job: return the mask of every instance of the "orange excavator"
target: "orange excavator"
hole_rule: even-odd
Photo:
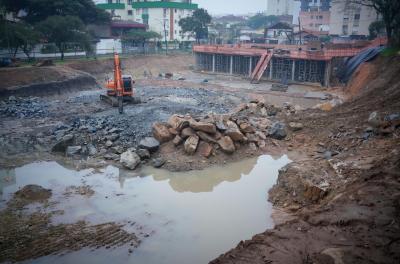
[[[123,113],[123,108],[124,102],[127,102],[135,104],[140,103],[140,98],[134,96],[133,84],[135,83],[131,75],[122,75],[121,62],[118,53],[114,53],[114,76],[113,80],[106,80],[105,86],[107,89],[107,94],[100,96],[101,100],[106,102],[110,104],[114,107],[118,106],[120,115]]]

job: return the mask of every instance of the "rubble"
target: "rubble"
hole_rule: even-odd
[[[49,104],[37,97],[25,97],[27,98],[11,96],[7,99],[9,100],[4,100],[0,101],[0,114],[4,117],[28,118],[42,118],[50,115],[49,109]]]
[[[218,114],[210,113],[204,116],[179,115],[175,114],[170,117],[167,123],[163,123],[157,122],[153,124],[153,136],[159,139],[160,143],[166,143],[170,141],[178,149],[183,142],[183,148],[186,154],[193,155],[197,152],[201,156],[208,158],[213,155],[217,155],[219,150],[227,154],[232,154],[239,148],[248,146],[250,150],[255,152],[260,148],[265,148],[267,137],[269,137],[280,140],[285,138],[287,134],[286,126],[283,122],[277,121],[275,115],[269,118],[264,116],[262,112],[266,113],[270,112],[274,115],[281,110],[273,106],[267,104],[262,100],[254,100],[247,104],[245,103],[239,105],[232,113],[226,114]],[[291,126],[292,130],[298,130],[302,128],[302,123],[293,123]],[[286,109],[292,109],[288,105]]]

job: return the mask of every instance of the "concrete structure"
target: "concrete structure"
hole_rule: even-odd
[[[182,33],[181,29],[179,25],[179,20],[188,16],[192,15],[193,11],[197,9],[199,5],[192,3],[192,0],[176,0],[166,1],[146,0],[148,1],[140,0],[94,0],[97,6],[108,11],[112,14],[114,20],[118,20],[131,21],[148,25],[149,30],[159,33],[164,40],[165,36],[168,41],[194,41],[194,38],[191,37],[189,33]]]
[[[267,0],[267,6],[266,15],[273,15],[277,16],[284,15],[293,15],[293,10],[294,0]]]
[[[318,83],[324,86],[328,86],[332,71],[332,64],[335,58],[345,58],[352,57],[366,48],[381,45],[381,40],[365,43],[364,47],[353,47],[349,45],[345,48],[339,48],[334,46],[317,50],[312,50],[306,45],[298,45],[244,44],[236,46],[228,45],[199,45],[193,47],[196,60],[196,69],[202,71],[235,75],[240,75],[249,77],[253,81],[264,79],[286,83]]]
[[[346,36],[353,35],[357,35],[366,36],[370,34],[368,28],[371,23],[378,20],[379,17],[375,10],[371,7],[366,6],[354,3],[349,0],[333,0],[331,4],[330,28],[329,31],[330,35]]]

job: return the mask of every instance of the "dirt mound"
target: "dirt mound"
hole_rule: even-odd
[[[2,85],[0,89],[0,97],[7,97],[12,95],[23,96],[43,96],[66,93],[66,92],[90,89],[97,88],[98,86],[96,79],[90,74],[67,67],[63,66],[59,66],[55,67],[30,67],[12,68],[0,69],[0,78],[2,81]]]
[[[43,187],[36,185],[27,185],[15,193],[15,198],[31,201],[42,201],[46,200],[51,197],[51,190],[43,188]]]
[[[130,57],[122,58],[122,67],[124,70],[124,74],[128,74],[133,75],[135,79],[143,77],[145,73],[149,76],[157,77],[159,73],[175,73],[189,70],[190,65],[194,65],[194,60],[192,55],[185,55],[182,54],[178,55],[155,55],[149,56],[141,55]],[[100,78],[107,74],[111,74],[113,69],[113,58],[101,59],[89,61],[70,62],[68,66],[74,69],[83,71],[94,75]]]
[[[293,133],[290,144],[294,147],[303,149],[310,153],[307,159],[290,164],[280,172],[277,183],[271,191],[269,199],[283,210],[294,212],[295,219],[277,226],[273,229],[255,236],[249,241],[242,242],[234,249],[216,259],[211,263],[399,263],[400,259],[400,218],[398,201],[399,197],[400,130],[397,124],[386,134],[370,128],[368,120],[373,111],[386,119],[400,114],[400,61],[398,57],[391,58],[378,58],[367,66],[361,67],[350,82],[356,97],[334,108],[329,113],[318,110],[310,110],[288,117],[288,122],[301,122],[305,129]],[[371,78],[369,69],[376,69],[376,78]],[[368,85],[356,87],[361,79]]]
[[[377,72],[377,70],[374,64],[370,62],[366,62],[362,64],[361,64],[354,73],[352,78],[351,80],[348,84],[346,88],[346,92],[350,97],[354,97],[358,95],[363,91],[366,86],[368,86],[370,81],[376,78]]]

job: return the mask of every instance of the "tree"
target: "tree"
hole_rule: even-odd
[[[395,47],[400,46],[400,1],[398,0],[333,0],[336,1],[345,1],[350,3],[368,6],[373,8],[382,16],[382,20],[385,24],[385,28],[388,40],[388,45]]]
[[[151,39],[157,39],[161,38],[161,35],[156,32],[152,31],[131,30],[130,30],[125,34],[123,35],[122,40],[125,43],[129,43],[134,42],[139,43],[144,47],[146,42]]]
[[[380,34],[384,33],[385,29],[385,23],[382,21],[375,21],[370,24],[368,30],[369,28],[369,34],[370,39],[374,39],[375,38]]]
[[[198,9],[193,12],[192,16],[187,17],[182,19],[179,21],[179,25],[184,33],[189,32],[191,32],[195,34],[196,42],[199,43],[200,39],[209,37],[208,36],[208,25],[211,21],[211,17],[205,9]]]
[[[253,16],[248,19],[247,24],[250,28],[255,29],[265,28],[266,27],[276,23],[279,21],[278,17],[276,16],[270,15],[272,16],[266,16],[260,13]]]
[[[75,16],[80,18],[85,24],[94,23],[101,23],[110,21],[110,15],[105,11],[96,7],[96,6],[92,0],[0,0],[0,5],[3,5],[9,12],[13,12],[16,16],[22,9],[26,14],[26,16],[20,17],[28,23],[37,23],[51,16]]]
[[[33,27],[28,24],[24,23],[15,23],[5,22],[1,24],[0,33],[3,37],[0,42],[0,46],[5,48],[9,48],[11,55],[12,53],[14,58],[20,48],[25,54],[30,59],[30,53],[39,42],[40,40],[40,36],[39,32],[34,29]]]
[[[61,54],[61,59],[64,60],[64,55],[66,48],[66,44],[70,42],[80,43],[82,47],[84,47],[87,52],[90,50],[90,38],[89,34],[85,30],[85,26],[81,20],[77,17],[71,16],[52,16],[39,23],[37,27],[43,34],[47,41],[55,44]]]

